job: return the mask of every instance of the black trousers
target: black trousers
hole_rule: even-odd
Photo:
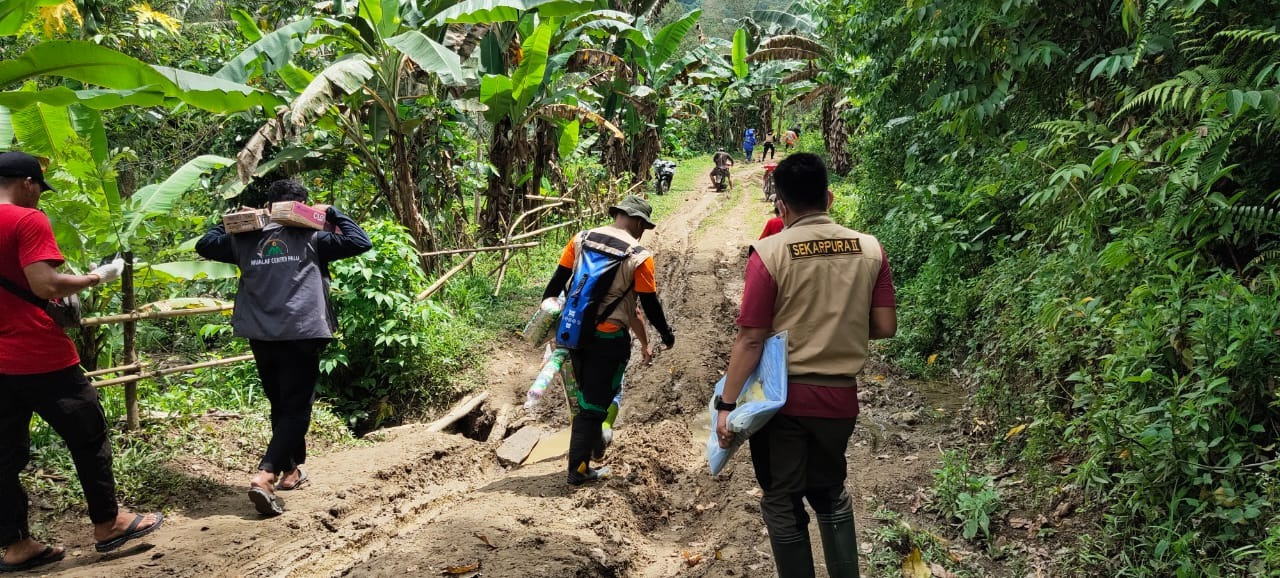
[[[571,424],[570,446],[568,451],[569,471],[576,471],[585,463],[589,464],[592,449],[601,441],[603,423],[607,416],[608,408],[621,387],[621,383],[631,354],[630,334],[626,329],[613,333],[596,333],[592,341],[585,347],[571,351],[570,356],[579,389],[579,412]]]
[[[761,161],[767,157],[771,159],[774,157],[775,148],[772,143],[764,143],[761,155]]]
[[[272,437],[258,469],[279,474],[295,469],[306,461],[306,435],[309,429],[319,373],[320,354],[330,341],[326,339],[307,339],[307,340],[273,341],[249,340],[265,394],[271,405],[270,419],[272,428]]]
[[[71,453],[86,500],[91,521],[96,524],[114,520],[118,513],[112,465],[112,452],[107,433],[107,422],[97,393],[77,365],[55,372],[32,375],[0,375],[0,504],[0,546],[7,546],[31,536],[28,521],[28,497],[19,480],[19,474],[29,462],[30,444],[30,425],[33,413],[40,416],[63,439]]]
[[[749,439],[754,470],[763,493],[761,508],[765,524],[772,538],[782,541],[793,541],[807,535],[809,518],[804,505],[805,497],[817,514],[828,515],[851,507],[851,501],[845,489],[846,467],[845,453],[857,419],[840,419],[795,417],[778,414],[773,417],[766,426]]]

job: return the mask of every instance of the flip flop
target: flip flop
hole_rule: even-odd
[[[165,518],[162,513],[155,513],[155,523],[143,529],[138,529],[138,527],[145,518],[145,514],[137,514],[132,522],[121,536],[112,539],[97,542],[95,546],[96,551],[100,553],[105,553],[113,551],[119,548],[129,541],[148,535],[161,527]]]
[[[15,564],[6,564],[0,561],[0,573],[20,572],[60,561],[65,558],[65,550],[57,549],[52,546],[46,546],[44,550],[39,554],[23,562]]]
[[[305,483],[309,481],[308,473],[300,468],[299,467],[300,477],[290,486],[285,486],[283,482],[275,484],[275,489],[279,491],[291,491],[299,489]]]
[[[265,489],[254,487],[249,490],[248,494],[249,498],[253,503],[257,511],[264,516],[276,516],[284,513],[284,502],[279,497],[268,493]]]

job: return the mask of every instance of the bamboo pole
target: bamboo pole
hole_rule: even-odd
[[[551,201],[563,203],[577,203],[577,200],[569,197],[556,197],[526,194],[524,198],[528,199],[546,201]]]
[[[200,369],[236,363],[253,359],[252,353],[239,356],[156,370],[100,381],[96,381],[92,384],[96,389],[113,385],[135,383],[140,380],[158,377]]]
[[[471,248],[465,249],[451,249],[420,253],[420,256],[435,256],[442,255],[461,254],[477,252],[484,252],[504,250],[526,248],[537,246],[537,242],[519,243],[518,244]]]
[[[467,257],[458,265],[444,274],[425,290],[416,296],[415,301],[423,301],[443,287],[450,278],[470,264],[478,255],[478,253],[472,253]]]
[[[572,219],[574,220],[567,221],[554,225],[542,228],[532,231],[520,234],[509,238],[508,241],[515,241],[536,236],[546,232],[565,227],[576,223],[581,219]]]
[[[487,399],[489,395],[488,390],[477,395],[467,397],[457,406],[451,411],[443,417],[430,424],[427,429],[428,432],[440,432],[467,415]]]
[[[83,375],[88,378],[114,373],[122,373],[135,371],[141,369],[141,364],[134,363],[133,364],[115,367],[88,372]]]
[[[117,315],[103,316],[86,318],[81,321],[81,326],[95,326],[120,323],[145,319],[156,319],[189,316],[227,311],[234,309],[234,304],[225,304],[216,306],[158,311],[136,312]]]
[[[540,206],[524,212],[515,219],[510,226],[504,243],[509,245],[513,240],[512,236],[515,230],[524,219],[541,211],[564,205],[563,201],[549,204]],[[498,275],[493,296],[497,297],[500,293],[505,276],[506,268],[511,256],[511,251],[504,251],[502,256],[501,263],[498,268]]]

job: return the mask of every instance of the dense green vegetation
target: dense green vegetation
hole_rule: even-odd
[[[983,434],[999,447],[988,458],[1026,469],[1036,484],[1025,505],[1040,507],[1082,491],[1086,513],[1098,519],[1096,531],[1076,536],[1061,571],[1069,574],[1153,576],[1275,575],[1280,553],[1276,462],[1280,308],[1277,281],[1277,130],[1280,126],[1280,43],[1277,2],[1125,1],[1092,3],[1020,0],[928,1],[834,0],[823,5],[826,44],[838,48],[843,72],[852,82],[847,120],[853,126],[852,221],[879,236],[892,253],[903,325],[888,351],[900,366],[924,375],[963,366],[981,414],[998,425]],[[975,479],[940,475],[944,511],[968,522],[955,508],[961,487]]]

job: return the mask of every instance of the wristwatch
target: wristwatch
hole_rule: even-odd
[[[732,411],[736,409],[737,405],[736,403],[727,403],[723,401],[721,397],[717,395],[714,401],[714,406],[717,411]]]

